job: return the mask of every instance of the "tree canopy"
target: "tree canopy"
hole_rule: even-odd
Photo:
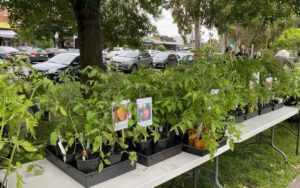
[[[272,43],[272,47],[276,49],[280,49],[295,50],[300,50],[300,28],[288,28]]]

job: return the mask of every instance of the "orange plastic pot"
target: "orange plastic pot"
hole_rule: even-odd
[[[197,139],[197,137],[194,141],[194,143],[195,147],[199,149],[202,149],[206,148],[207,142],[203,140]]]

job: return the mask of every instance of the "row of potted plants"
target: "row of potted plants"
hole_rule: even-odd
[[[231,137],[239,137],[239,126],[235,121],[235,116],[248,112],[246,116],[254,115],[255,110],[278,97],[286,100],[290,97],[299,97],[299,73],[295,70],[285,71],[273,61],[268,59],[259,59],[255,60],[241,59],[233,60],[217,57],[210,57],[209,61],[203,59],[199,62],[161,71],[144,70],[128,75],[116,72],[105,72],[89,67],[82,72],[88,78],[87,82],[81,83],[66,73],[61,75],[59,83],[54,83],[38,74],[34,74],[24,80],[16,77],[0,81],[4,88],[13,82],[22,89],[11,91],[30,103],[21,109],[28,109],[35,104],[39,105],[36,113],[25,117],[20,122],[34,135],[35,128],[29,128],[29,123],[34,121],[36,126],[45,112],[52,114],[50,123],[54,130],[50,136],[50,144],[47,149],[51,161],[57,164],[68,173],[67,169],[72,169],[69,173],[72,177],[95,175],[99,175],[97,183],[133,169],[136,161],[146,165],[151,165],[179,153],[182,147],[180,143],[184,144],[184,150],[198,155],[203,155],[208,153],[212,156],[218,147],[222,146]],[[9,116],[0,116],[3,121],[0,128],[7,124],[14,131],[10,131],[11,136],[1,137],[0,144],[15,139],[16,130],[13,125],[5,121]],[[147,105],[139,109],[135,99],[152,97],[151,112]],[[140,119],[146,120],[152,112],[152,122],[146,127],[139,125]],[[116,129],[116,121],[123,121],[128,120],[125,129]],[[266,83],[268,77],[273,79],[272,87]],[[34,147],[30,139],[29,142],[34,149],[30,152],[36,152],[40,147]],[[18,166],[15,159],[8,165],[14,167]],[[0,151],[9,148],[14,148],[14,143],[10,146],[3,146]],[[110,176],[104,175],[107,170],[114,171]],[[88,182],[80,182],[87,187],[93,185]],[[224,136],[226,131],[230,134],[229,138]],[[8,150],[7,157],[11,154],[13,150]],[[125,106],[123,103],[124,99],[128,101]],[[11,119],[16,120],[13,112]],[[11,142],[17,143],[15,147],[19,147],[19,142]],[[9,73],[4,74],[11,77]],[[5,96],[10,97],[10,93]]]

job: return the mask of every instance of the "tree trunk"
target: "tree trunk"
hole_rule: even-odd
[[[102,0],[70,0],[76,17],[77,23],[78,36],[78,40],[80,51],[80,64],[82,68],[89,66],[100,66],[101,69],[106,70],[105,66],[102,59],[101,30],[101,20],[100,7],[102,3]]]
[[[201,21],[199,18],[197,21],[196,19],[195,26],[194,30],[195,34],[194,37],[195,35],[195,47],[196,49],[200,49],[201,47]]]
[[[226,49],[228,46],[228,34],[229,33],[225,32],[223,33],[222,34],[222,43],[223,41],[222,46],[221,53],[225,53]]]

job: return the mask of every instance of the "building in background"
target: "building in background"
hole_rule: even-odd
[[[166,36],[164,35],[150,35],[144,39],[144,45],[149,49],[156,49],[159,45],[163,45],[167,50],[172,50],[176,51],[176,50],[180,49],[183,44],[182,44],[175,39],[176,38]]]
[[[16,35],[17,36],[15,32],[11,30],[9,23],[8,17],[8,13],[7,10],[1,10],[0,13],[0,45],[10,46],[14,46],[17,41]]]

